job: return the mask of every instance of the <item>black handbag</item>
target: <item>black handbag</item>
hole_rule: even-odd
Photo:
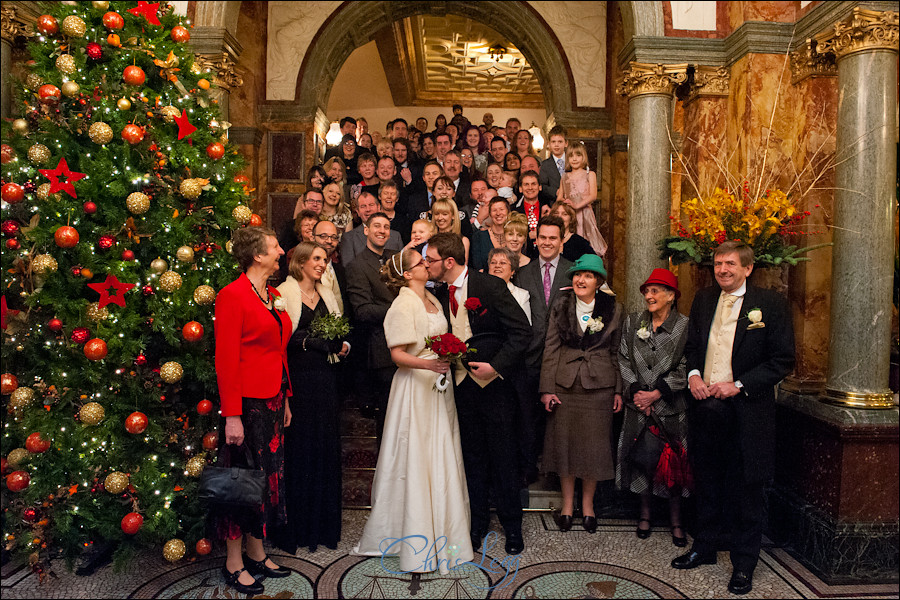
[[[241,445],[248,466],[225,466],[226,455],[233,454],[236,449],[232,444],[220,449],[215,466],[207,466],[202,472],[199,485],[199,498],[200,502],[207,505],[222,506],[238,506],[257,507],[262,504],[267,487],[267,478],[265,472],[261,469],[254,467],[252,457],[248,445]]]
[[[660,436],[653,433],[650,429],[651,421],[648,420],[636,439],[631,448],[628,457],[628,461],[634,466],[641,469],[649,475],[653,475],[655,472],[666,443]]]

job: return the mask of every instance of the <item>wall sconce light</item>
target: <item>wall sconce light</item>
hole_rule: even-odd
[[[532,145],[535,150],[539,153],[543,150],[545,141],[542,135],[542,130],[538,127],[532,121],[532,126],[528,130],[532,137]]]
[[[337,146],[341,141],[343,137],[340,128],[339,123],[335,121],[331,123],[329,130],[326,135],[326,141],[327,145],[332,146]]]

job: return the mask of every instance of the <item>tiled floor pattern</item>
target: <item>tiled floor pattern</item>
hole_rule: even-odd
[[[517,557],[505,557],[502,535],[488,541],[486,556],[476,555],[476,564],[442,575],[438,573],[417,576],[399,573],[396,560],[350,556],[349,551],[360,535],[369,511],[347,510],[344,514],[343,540],[337,550],[301,551],[296,557],[273,552],[278,562],[295,571],[290,578],[265,580],[266,592],[260,598],[655,598],[715,598],[728,596],[726,586],[731,571],[727,553],[720,553],[718,564],[680,572],[669,567],[670,560],[682,551],[671,544],[668,530],[660,526],[647,541],[635,538],[633,521],[603,519],[597,534],[587,534],[576,524],[569,533],[559,532],[549,513],[527,513],[524,524],[526,552]],[[154,553],[139,557],[127,571],[117,573],[109,566],[86,578],[69,573],[61,563],[53,565],[57,578],[49,578],[42,584],[22,565],[8,564],[3,568],[1,586],[3,600],[23,598],[241,598],[221,582],[222,555],[170,564]],[[747,598],[897,598],[900,591],[898,584],[827,586],[782,549],[766,548],[754,578],[754,590]],[[495,520],[494,531],[501,531]]]

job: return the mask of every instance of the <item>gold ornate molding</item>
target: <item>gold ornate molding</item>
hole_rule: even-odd
[[[898,45],[898,13],[893,11],[880,12],[863,9],[856,7],[850,16],[843,20],[834,24],[833,29],[815,36],[816,45],[815,51],[820,54],[826,54],[831,51],[838,60],[852,53],[882,49],[891,50],[897,53]]]
[[[243,86],[243,80],[234,67],[237,66],[226,51],[218,55],[207,55],[199,54],[195,56],[195,68],[198,68],[200,72],[208,72],[213,74],[213,83],[226,91],[230,92],[233,88]]]
[[[792,81],[794,85],[808,78],[815,77],[837,77],[837,67],[835,54],[831,51],[821,51],[814,40],[807,40],[806,44],[796,51],[790,54]]]
[[[729,96],[730,70],[725,67],[720,67],[699,65],[694,67],[694,71],[693,76],[689,83],[686,97],[684,98],[685,102],[689,102],[699,97],[725,97]]]
[[[33,24],[19,14],[17,7],[4,4],[0,9],[0,35],[2,39],[12,43],[16,37],[29,37],[34,35]]]
[[[656,64],[631,62],[628,69],[624,73],[624,78],[619,83],[616,88],[617,93],[621,95],[627,95],[629,99],[642,95],[672,95],[676,87],[687,80],[688,64]]]

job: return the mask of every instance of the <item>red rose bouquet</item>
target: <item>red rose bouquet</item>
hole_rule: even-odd
[[[446,333],[426,338],[426,346],[434,352],[438,357],[452,362],[459,361],[465,354],[477,351],[471,348],[452,333]],[[435,384],[434,389],[444,393],[449,386],[449,380],[445,374],[441,374]]]
[[[476,312],[479,316],[483,315],[486,311],[483,306],[479,298],[475,297],[470,297],[465,300],[464,306],[468,311]]]

